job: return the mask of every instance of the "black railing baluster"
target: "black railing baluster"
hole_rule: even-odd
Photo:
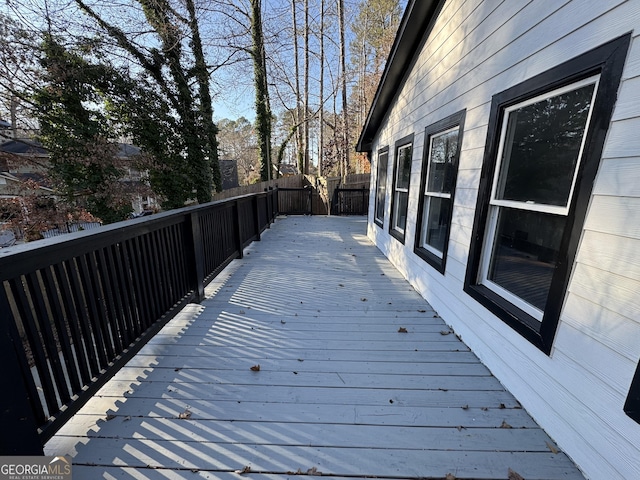
[[[42,443],[49,438],[185,304],[204,298],[204,286],[234,258],[243,258],[243,248],[253,240],[257,240],[278,214],[278,189],[261,193],[182,209],[115,225],[55,238],[39,244],[21,245],[0,253],[0,358],[12,388],[1,402],[0,455],[42,453]],[[299,194],[297,204],[309,204],[311,191]],[[15,435],[18,428],[26,433]]]

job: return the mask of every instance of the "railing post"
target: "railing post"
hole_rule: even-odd
[[[259,198],[260,194],[256,194],[252,199],[252,203],[254,216],[254,226],[256,237],[256,241],[261,241],[261,228],[259,214]]]
[[[239,200],[235,200],[233,203],[233,211],[234,231],[237,249],[238,251],[238,258],[241,259],[243,258],[243,250],[242,229],[240,217],[240,211]]]
[[[193,276],[192,280],[195,294],[195,300],[198,304],[205,298],[204,287],[204,246],[198,212],[194,211],[189,214],[188,218],[190,225],[191,242],[192,250],[191,260],[193,263]]]
[[[0,281],[0,318],[2,323],[0,329],[0,366],[2,364],[4,392],[0,397],[0,455],[44,455],[43,448],[37,429],[36,419],[30,407],[31,403],[24,377],[24,373],[20,362],[18,349],[23,347],[14,343],[19,337],[3,284]]]

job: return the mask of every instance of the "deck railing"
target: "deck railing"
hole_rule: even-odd
[[[267,192],[191,207],[111,225],[94,230],[13,247],[0,252],[0,363],[5,391],[0,397],[0,455],[43,454],[42,445],[158,331],[186,304],[204,298],[204,286],[234,258],[242,257],[244,247],[260,236],[278,214],[277,189]]]

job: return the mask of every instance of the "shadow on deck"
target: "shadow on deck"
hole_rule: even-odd
[[[290,217],[279,219],[266,234],[208,286],[202,304],[189,304],[173,319],[45,445],[46,455],[73,455],[74,478],[119,478],[144,479],[175,478],[286,478],[300,474],[353,478],[377,478],[580,479],[581,473],[439,317],[366,238],[366,222],[363,218]]]

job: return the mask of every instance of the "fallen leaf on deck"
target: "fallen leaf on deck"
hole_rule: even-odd
[[[558,454],[559,452],[559,450],[553,445],[548,442],[546,442],[546,444],[550,451],[554,454]]]
[[[129,421],[131,420],[131,416],[126,416],[123,421]]]
[[[502,402],[499,406],[499,409],[506,409],[506,405],[503,403]]]
[[[239,313],[240,314],[245,314],[246,312],[244,310],[240,310]]]
[[[469,405],[467,405],[469,404],[465,405],[461,407],[463,410],[467,410],[469,409]]]
[[[106,417],[106,421],[109,421],[117,417],[116,416],[115,414],[107,414]]]
[[[185,409],[185,411],[180,413],[178,416],[179,419],[190,419],[190,418],[192,414],[191,410]]]
[[[286,324],[286,321],[282,320],[280,320],[281,325],[282,324]]]
[[[408,333],[407,329],[405,327],[401,327],[398,329],[398,333]]]
[[[341,283],[337,286],[341,287],[344,287],[344,284]]]
[[[500,428],[507,429],[509,429],[514,428],[504,420],[503,421],[500,427]]]
[[[481,407],[481,410],[483,411],[487,411],[490,409],[487,407]]]
[[[299,359],[301,358],[297,359],[299,363],[300,362],[304,362],[304,359]]]
[[[364,302],[367,301],[367,298],[362,297],[361,300],[362,301]]]
[[[250,466],[246,466],[241,470],[236,470],[235,473],[240,475],[242,474],[251,473],[251,468]]]
[[[446,335],[450,335],[452,332],[448,330],[444,330],[440,331],[440,334],[444,336]]]
[[[508,471],[508,480],[525,480],[523,477],[516,472],[509,468]]]
[[[308,469],[306,473],[307,475],[316,476],[322,476],[322,472],[318,471],[316,467],[311,467],[313,468]]]
[[[250,370],[255,371],[260,371],[260,366],[258,363],[257,365],[253,365],[255,366],[250,367]]]
[[[175,368],[174,371],[177,372],[181,370],[181,368],[179,367],[177,368]]]
[[[445,476],[445,480],[456,480],[456,479],[455,475],[451,474],[452,473],[447,473],[446,478]]]
[[[417,311],[421,313],[426,313],[426,310],[422,309],[418,309]]]

